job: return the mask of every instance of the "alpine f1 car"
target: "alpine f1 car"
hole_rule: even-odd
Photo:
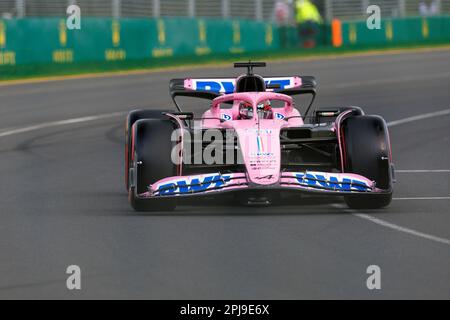
[[[126,125],[125,179],[131,205],[138,211],[172,211],[180,201],[187,198],[228,194],[252,204],[270,204],[272,197],[284,192],[342,196],[350,208],[381,208],[389,205],[392,199],[394,174],[389,136],[386,123],[380,116],[366,115],[360,107],[344,107],[317,109],[310,113],[316,94],[316,79],[310,76],[264,77],[253,73],[254,67],[265,67],[265,63],[249,63],[235,63],[238,68],[247,68],[247,73],[235,79],[222,78],[200,79],[175,79],[170,82],[170,94],[178,110],[135,110],[128,114]],[[212,100],[210,108],[197,118],[190,112],[182,112],[177,97],[185,96]],[[306,94],[311,95],[311,103],[304,106],[306,110],[302,116],[292,97]]]

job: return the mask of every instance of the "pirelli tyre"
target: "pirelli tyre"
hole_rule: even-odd
[[[175,142],[170,141],[173,132],[176,128],[175,124],[170,120],[150,119],[136,121],[132,127],[132,134],[131,151],[133,155],[131,160],[129,198],[132,206],[136,211],[145,211],[149,212],[162,211],[170,211],[174,210],[176,206],[176,202],[171,199],[144,199],[138,196],[147,192],[150,184],[167,177],[175,176],[177,173],[177,166],[172,162],[171,155]]]
[[[151,110],[139,109],[130,112],[127,117],[125,125],[125,166],[124,170],[125,174],[125,185],[127,192],[129,189],[129,172],[132,154],[131,156],[131,129],[134,123],[139,120],[146,119],[168,119],[168,117],[164,114],[172,111],[166,110]]]
[[[376,182],[376,187],[380,189],[386,190],[386,192],[381,194],[353,195],[345,197],[345,201],[350,208],[355,209],[378,209],[388,206],[392,200],[392,175],[391,154],[388,130],[385,122],[380,116],[353,116],[344,120],[342,126],[342,130],[344,154],[344,164],[345,172],[358,174],[368,178]]]

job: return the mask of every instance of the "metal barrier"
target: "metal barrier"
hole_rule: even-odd
[[[291,18],[294,18],[295,6],[295,0],[160,0],[0,0],[0,18],[23,17],[60,17],[66,15],[66,9],[69,4],[76,4],[81,7],[83,16],[92,17],[165,17],[175,16],[180,17],[247,18],[262,21],[275,21],[275,6],[278,1],[285,1],[290,4]],[[332,18],[339,18],[345,20],[358,20],[367,16],[366,10],[368,6],[374,4],[380,6],[383,18],[394,17],[415,16],[419,15],[419,4],[425,0],[312,0],[320,10],[325,19],[330,22]],[[439,8],[438,14],[450,14],[450,0],[433,0]]]
[[[84,16],[90,16],[109,17],[113,16],[120,17],[165,17],[169,16],[212,17],[219,18],[238,17],[259,20],[268,20],[272,19],[274,7],[277,0],[249,0],[245,1],[237,0],[0,0],[0,15],[4,17],[41,17],[64,16],[66,12],[66,9],[69,4],[76,4],[80,6]]]

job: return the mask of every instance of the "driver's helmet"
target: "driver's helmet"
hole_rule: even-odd
[[[239,113],[240,119],[252,119],[253,117],[253,105],[247,102],[241,102],[239,106]]]
[[[261,119],[273,119],[273,112],[271,104],[272,103],[268,100],[267,100],[258,104],[257,108],[258,118]]]

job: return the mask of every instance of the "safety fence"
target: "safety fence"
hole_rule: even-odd
[[[295,0],[160,0],[0,0],[0,17],[58,17],[65,14],[67,6],[71,4],[77,4],[85,17],[112,17],[116,18],[123,17],[127,18],[134,17],[187,17],[238,18],[253,19],[266,22],[275,20],[275,9],[277,4],[284,3],[289,6],[291,22],[295,14]],[[361,19],[367,15],[367,7],[371,5],[378,5],[384,18],[395,17],[416,16],[420,14],[420,5],[427,1],[421,0],[311,0],[317,7],[325,19],[330,22],[332,18],[339,18],[344,20]],[[434,14],[450,14],[450,0],[432,0]]]
[[[89,17],[112,17],[116,18],[123,17],[191,17],[227,18],[233,17],[269,21],[273,17],[275,5],[278,0],[249,0],[245,1],[237,0],[0,0],[0,15],[7,15],[15,17],[48,17],[64,15],[69,4],[77,4],[81,9],[84,16]]]
[[[202,19],[184,18],[136,19],[83,18],[81,30],[68,30],[64,18],[42,18],[20,19],[0,20],[0,66],[17,66],[29,64],[74,65],[80,62],[120,63],[137,60],[156,61],[163,58],[174,59],[193,56],[202,58],[219,54],[230,56],[246,53],[279,52],[287,48],[295,48],[303,51],[306,43],[295,27],[280,27],[273,24],[247,20]],[[332,46],[346,48],[354,46],[390,46],[398,44],[411,44],[450,41],[450,15],[440,17],[391,19],[383,20],[379,30],[370,30],[364,21],[336,22],[318,26],[311,47],[323,46],[328,47]]]

